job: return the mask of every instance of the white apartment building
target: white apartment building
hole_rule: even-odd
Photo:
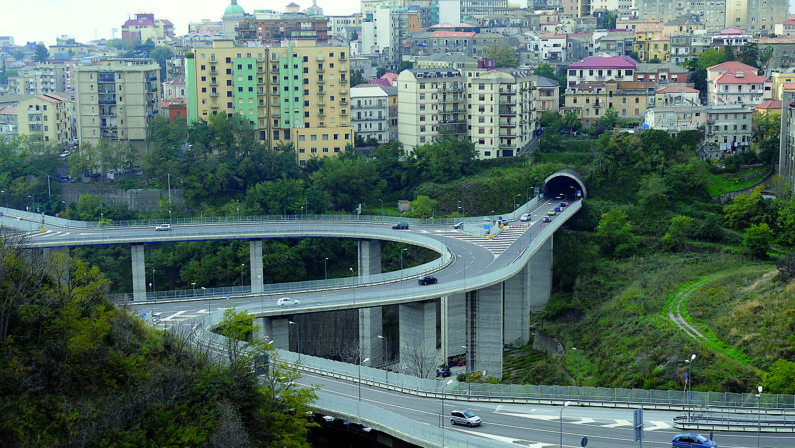
[[[732,104],[728,105],[708,105],[705,112],[707,117],[704,141],[700,156],[705,159],[719,160],[746,150],[750,148],[752,133],[752,123],[753,109],[743,105]],[[782,142],[785,137],[782,133]]]
[[[766,30],[771,32],[775,30],[775,24],[787,19],[788,5],[787,0],[736,0],[727,2],[726,9],[726,26],[741,28],[753,34]]]
[[[516,155],[529,144],[533,137],[536,126],[535,76],[531,70],[511,69],[488,70],[480,68],[463,70],[466,77],[467,109],[470,117],[468,124],[470,140],[474,143],[480,158],[511,157]]]
[[[384,3],[375,8],[372,21],[362,21],[362,43],[361,50],[366,54],[386,54],[391,56],[393,41],[393,30],[391,18],[391,14],[393,7],[391,3]]]
[[[466,135],[466,123],[467,107],[464,79],[458,70],[450,69],[413,69],[402,71],[397,78],[398,98],[398,139],[409,153],[416,147],[435,141],[442,131],[459,136]]]
[[[365,140],[374,139],[381,143],[388,143],[390,140],[390,123],[388,94],[381,85],[360,85],[355,87],[351,88],[351,122],[354,129],[355,135],[360,136]]]

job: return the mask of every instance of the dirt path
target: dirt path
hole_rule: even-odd
[[[725,275],[710,277],[701,280],[693,284],[678,292],[669,306],[668,313],[668,318],[691,338],[699,342],[705,342],[709,339],[702,334],[699,330],[689,323],[681,313],[682,306],[693,292],[714,281],[718,278],[725,276]]]

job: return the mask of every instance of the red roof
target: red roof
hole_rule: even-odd
[[[724,29],[720,31],[719,35],[743,35],[747,33],[744,29],[740,28],[733,27],[729,27]]]
[[[699,93],[699,90],[683,85],[672,85],[656,90],[656,93]]]
[[[3,108],[0,108],[0,115],[18,115],[18,109],[15,107],[7,107]]]
[[[795,90],[795,83],[784,83],[782,87],[785,91]]]
[[[464,32],[442,31],[434,31],[431,36],[433,38],[446,38],[465,37],[469,37],[469,38],[473,37],[478,33],[472,32]]]
[[[708,71],[735,70],[748,69],[757,70],[757,68],[737,61],[728,61],[717,65],[712,66],[707,68]]]
[[[596,68],[631,69],[635,69],[637,66],[637,62],[633,59],[627,56],[613,56],[609,57],[601,56],[589,56],[568,66],[569,69],[576,69],[581,68],[585,69]]]
[[[781,109],[782,107],[782,101],[776,100],[771,100],[754,107],[757,109],[767,110],[770,109]]]
[[[744,68],[740,70],[730,70],[714,80],[718,84],[760,84],[766,82],[767,78],[763,76],[757,75],[755,68],[749,70],[749,69]]]

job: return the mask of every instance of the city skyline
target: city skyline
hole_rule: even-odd
[[[166,19],[173,22],[177,36],[187,34],[188,23],[204,20],[220,21],[225,8],[232,2],[228,0],[209,2],[196,2],[185,0],[175,0],[168,2],[156,0],[125,0],[103,3],[101,9],[97,9],[97,2],[93,0],[28,0],[16,3],[13,7],[5,8],[0,16],[0,36],[13,36],[16,45],[23,45],[28,42],[42,42],[49,46],[55,44],[57,38],[63,35],[74,38],[79,42],[86,43],[92,40],[104,38],[121,37],[121,28],[124,22],[138,13],[153,13],[157,19]],[[238,4],[248,13],[261,9],[272,9],[283,12],[287,4],[294,2],[300,5],[302,11],[312,5],[312,0],[265,1],[261,0],[238,0]],[[329,15],[348,15],[360,11],[360,0],[342,3],[337,0],[318,0],[316,5]]]

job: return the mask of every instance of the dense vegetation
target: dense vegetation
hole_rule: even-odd
[[[4,238],[0,247],[0,407],[0,440],[3,447],[32,446],[117,446],[296,447],[309,446],[305,436],[313,424],[306,417],[307,406],[315,396],[312,389],[297,389],[291,384],[297,373],[278,361],[267,344],[240,342],[253,331],[250,317],[228,309],[222,329],[230,337],[224,362],[214,361],[209,349],[175,328],[171,333],[156,332],[142,321],[105,300],[109,282],[97,267],[76,259],[61,258],[51,262],[24,256],[21,243]],[[258,378],[253,369],[260,354],[270,354],[268,373]]]

